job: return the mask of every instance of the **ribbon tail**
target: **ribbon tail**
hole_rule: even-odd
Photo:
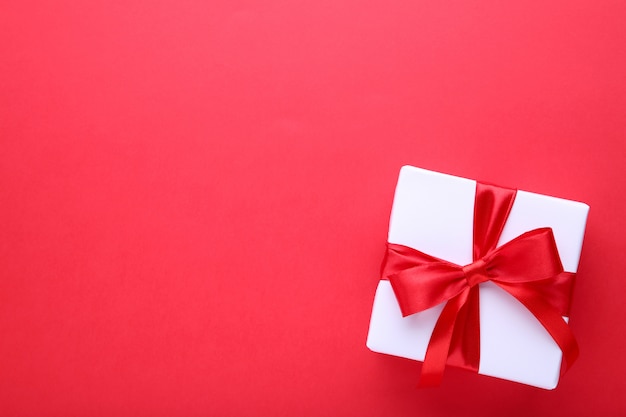
[[[468,297],[468,291],[464,291],[451,299],[447,302],[438,319],[430,339],[423,364],[421,375],[418,387],[434,387],[441,383],[447,360],[458,314],[463,307]]]
[[[579,354],[579,348],[576,340],[569,326],[564,320],[561,314],[549,304],[543,300],[526,293],[520,293],[515,286],[499,283],[497,284],[502,287],[510,293],[526,307],[537,319],[543,326],[553,339],[562,351],[563,357],[565,364],[562,368],[561,374],[565,373],[572,365],[576,360]]]
[[[457,367],[475,372],[478,372],[480,360],[480,331],[479,286],[469,287],[467,300],[459,312],[455,324],[450,348],[447,363]]]

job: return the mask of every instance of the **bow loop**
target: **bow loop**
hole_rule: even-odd
[[[454,297],[466,288],[466,282],[462,269],[455,265],[444,261],[434,261],[426,264],[419,264],[397,272],[388,277],[393,289],[404,317],[433,307]],[[393,259],[398,253],[398,249],[406,256],[412,249],[398,245],[388,244],[388,258]]]

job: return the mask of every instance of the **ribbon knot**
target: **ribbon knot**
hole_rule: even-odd
[[[486,267],[486,263],[482,258],[476,261],[467,265],[462,268],[468,287],[472,288],[477,285],[490,279],[488,275]]]
[[[575,275],[564,271],[559,256],[552,230],[548,228],[535,229],[521,235],[500,247],[496,247],[514,201],[516,190],[477,183],[474,211],[473,262],[465,266],[456,265],[403,245],[388,243],[386,256],[382,268],[382,278],[389,280],[404,317],[427,309],[445,302],[430,339],[422,368],[420,386],[431,386],[440,384],[446,363],[478,372],[480,357],[480,343],[479,284],[489,280],[513,296],[531,312],[548,332],[561,349],[567,366],[571,366],[578,355],[578,347],[569,327],[561,317],[569,315],[570,298]]]

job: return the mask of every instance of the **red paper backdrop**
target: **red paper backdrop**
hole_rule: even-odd
[[[529,416],[611,416],[626,412],[624,342],[625,244],[626,82],[626,3],[622,1],[232,1],[4,1],[0,9],[0,416],[323,416]],[[451,369],[439,389],[415,390],[420,364],[369,352],[365,343],[396,178],[403,163],[587,202],[591,209],[571,321],[583,354],[555,392],[550,392]]]

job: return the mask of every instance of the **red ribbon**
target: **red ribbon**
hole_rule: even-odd
[[[474,213],[473,262],[464,267],[439,259],[406,246],[388,243],[386,255],[382,270],[382,279],[389,279],[403,315],[407,316],[446,302],[432,333],[423,363],[420,386],[435,386],[441,382],[446,363],[477,372],[480,360],[479,283],[491,281],[515,297],[537,318],[562,350],[566,366],[563,371],[570,367],[578,355],[578,346],[569,327],[561,317],[569,315],[570,300],[575,274],[564,272],[551,228],[539,228],[523,234],[500,247],[496,247],[514,201],[517,190],[477,183]]]

